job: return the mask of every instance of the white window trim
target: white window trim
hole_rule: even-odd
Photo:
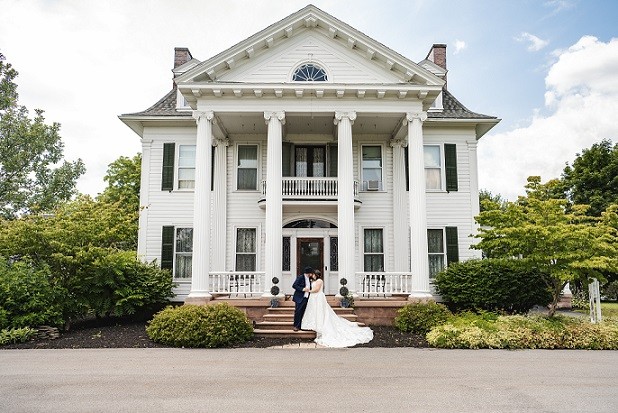
[[[442,112],[443,110],[443,92],[440,92],[440,93],[434,101],[428,110],[428,112]]]
[[[447,267],[447,257],[446,234],[446,228],[444,227],[428,227],[427,232],[431,230],[437,230],[441,231],[442,235],[442,246],[443,252],[441,253],[432,253],[428,251],[428,263],[429,261],[429,256],[436,255],[434,256],[442,255],[443,257],[443,269]],[[432,277],[429,273],[430,279],[431,281],[435,280],[435,276]]]
[[[233,263],[232,267],[235,269],[232,271],[238,271],[236,267],[237,249],[237,243],[238,229],[255,229],[256,233],[256,239],[255,241],[256,249],[255,253],[256,257],[256,267],[255,271],[259,271],[260,267],[261,238],[261,228],[258,224],[258,226],[246,225],[248,226],[240,225],[235,225],[233,228]]]
[[[359,150],[359,166],[360,180],[359,178],[360,185],[359,192],[368,193],[376,192],[381,193],[386,192],[384,179],[384,175],[386,163],[385,152],[385,148],[383,144],[367,143],[361,143]],[[363,148],[364,146],[380,147],[381,155],[381,169],[379,185],[379,189],[374,191],[365,189],[365,182],[369,182],[364,180],[363,153]]]
[[[179,170],[181,169],[180,164],[180,146],[191,146],[196,147],[196,144],[185,144],[177,143],[175,147],[174,176],[174,190],[180,192],[195,192],[195,179],[194,182],[194,188],[179,188],[179,184],[180,178]],[[196,169],[197,165],[197,159],[194,159],[194,163],[195,165],[193,169]],[[188,169],[187,167],[183,169]]]
[[[177,236],[178,230],[183,229],[193,229],[192,225],[174,225],[174,232],[173,255],[173,266],[172,271],[173,277],[173,281],[179,283],[191,283],[192,277],[177,278],[176,274],[177,254],[184,254],[185,256],[189,256],[193,257],[193,252],[189,253],[183,252],[177,252]]]
[[[441,187],[438,189],[425,188],[427,192],[439,193],[443,193],[447,192],[446,189],[446,177],[445,164],[444,143],[437,143],[435,144],[423,144],[423,148],[431,146],[435,146],[439,147],[440,151],[440,183]],[[427,169],[425,165],[422,166],[424,171]],[[430,168],[433,169],[438,169],[436,168]],[[426,178],[425,181],[426,184]]]
[[[305,59],[298,62],[294,65],[292,67],[288,74],[287,78],[294,84],[316,84],[316,85],[329,83],[333,83],[332,74],[325,64],[320,60],[314,58],[308,59],[310,60]],[[312,64],[318,66],[323,69],[327,76],[327,81],[296,81],[292,80],[295,72],[304,64]]]
[[[261,174],[261,147],[259,143],[248,143],[236,143],[234,153],[234,189],[236,192],[249,193],[253,193],[261,191],[261,181],[262,183]],[[238,189],[238,161],[239,147],[241,146],[256,146],[257,148],[256,185],[256,189]]]
[[[382,230],[382,234],[383,252],[382,251],[383,259],[383,265],[384,267],[382,272],[388,272],[388,266],[386,258],[387,258],[388,248],[386,240],[387,240],[387,230],[385,226],[373,225],[366,226],[360,226],[359,243],[359,250],[360,264],[358,268],[361,268],[363,272],[365,272],[364,259],[365,255],[364,246],[365,246],[364,239],[364,231],[368,229],[377,229]]]
[[[176,105],[176,109],[180,111],[188,111],[192,110],[192,109],[188,103],[185,98],[179,90],[177,90],[177,95],[176,99],[177,101]]]

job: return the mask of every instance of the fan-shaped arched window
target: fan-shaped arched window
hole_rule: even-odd
[[[293,75],[292,81],[327,81],[327,75],[324,69],[316,65],[311,63],[306,63],[297,68]]]

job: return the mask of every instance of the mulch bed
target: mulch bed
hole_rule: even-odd
[[[145,331],[146,324],[152,315],[144,315],[135,317],[95,319],[78,322],[72,325],[70,330],[62,333],[59,339],[34,340],[24,343],[0,346],[0,349],[56,349],[105,348],[144,348],[167,347],[150,340]],[[363,344],[355,347],[429,347],[424,337],[407,333],[403,333],[393,327],[383,326],[373,326],[374,338],[370,343]],[[257,337],[252,340],[234,347],[239,348],[263,348],[301,342],[310,343],[312,339],[299,339],[265,338]]]

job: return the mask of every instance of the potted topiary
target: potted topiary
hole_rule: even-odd
[[[279,300],[278,296],[280,292],[280,288],[275,284],[278,284],[279,280],[277,277],[273,277],[272,281],[273,285],[270,290],[271,296],[272,294],[271,303],[271,308],[275,308],[279,307]]]
[[[354,300],[352,295],[347,287],[346,288],[347,281],[344,277],[340,281],[341,286],[339,292],[339,293],[341,297],[340,304],[342,308],[348,308],[353,306]]]

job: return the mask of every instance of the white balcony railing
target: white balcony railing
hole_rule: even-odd
[[[360,297],[378,296],[407,295],[411,294],[413,290],[412,285],[413,274],[407,272],[356,272],[356,292]]]
[[[307,199],[332,198],[338,196],[338,179],[335,177],[284,177],[282,180],[282,195],[284,198]],[[354,196],[358,196],[358,182],[354,180]],[[266,195],[266,181],[262,181],[262,195]]]
[[[231,297],[240,296],[253,296],[262,295],[265,290],[265,272],[237,272],[211,272],[209,275],[209,292],[214,295],[230,295]]]

